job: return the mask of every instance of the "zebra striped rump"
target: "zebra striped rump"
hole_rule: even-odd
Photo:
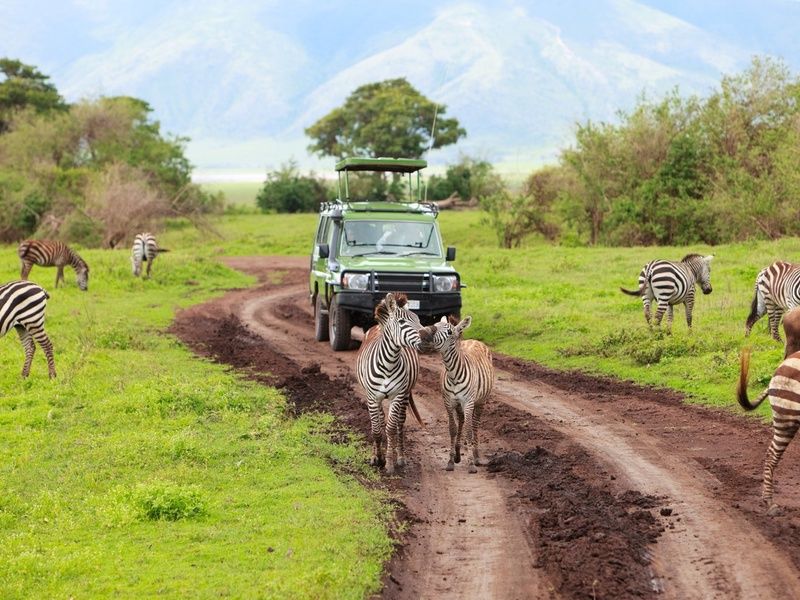
[[[800,427],[800,352],[792,354],[781,363],[770,382],[768,388],[752,403],[747,396],[747,384],[751,349],[747,348],[742,353],[740,361],[740,374],[737,390],[737,398],[741,406],[747,410],[752,410],[759,406],[768,396],[773,414],[773,437],[767,452],[763,469],[762,500],[767,507],[773,508],[774,485],[773,474],[784,452]]]
[[[783,313],[796,307],[800,306],[800,266],[783,261],[776,261],[759,272],[756,278],[754,295],[751,305],[751,310],[745,325],[745,335],[748,336],[755,323],[766,314],[768,314],[770,335],[777,341],[781,341],[778,328]]]
[[[22,371],[23,379],[29,375],[32,360],[35,350],[35,343],[39,344],[46,356],[50,378],[56,377],[53,351],[53,347],[44,329],[45,310],[49,296],[45,290],[32,282],[24,281],[15,281],[0,286],[0,337],[5,335],[12,327],[16,329],[25,353],[25,360]]]

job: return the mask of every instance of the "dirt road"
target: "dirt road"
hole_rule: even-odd
[[[800,598],[800,446],[790,446],[778,471],[777,500],[785,507],[781,515],[767,517],[758,506],[761,464],[770,436],[769,428],[752,419],[684,404],[678,394],[575,373],[562,373],[507,357],[497,355],[498,381],[484,421],[481,451],[490,464],[476,475],[468,475],[463,464],[453,472],[444,471],[449,443],[445,416],[438,390],[439,360],[425,355],[415,398],[426,427],[406,421],[410,463],[398,477],[384,479],[400,500],[399,512],[410,524],[397,554],[386,568],[384,598],[614,598],[637,597],[696,598]],[[321,408],[337,415],[342,423],[366,434],[369,420],[351,373],[355,352],[333,353],[327,344],[313,341],[313,320],[306,296],[307,259],[275,258],[230,259],[229,265],[259,276],[259,287],[231,292],[220,299],[179,313],[173,331],[198,352],[247,371],[254,378],[283,388],[298,411]]]

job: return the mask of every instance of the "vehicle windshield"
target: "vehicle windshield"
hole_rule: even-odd
[[[397,256],[426,255],[440,256],[441,252],[438,237],[432,222],[407,222],[363,221],[359,220],[345,222],[341,239],[340,256],[393,255]]]

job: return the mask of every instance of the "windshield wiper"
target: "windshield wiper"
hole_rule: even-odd
[[[397,255],[393,252],[387,251],[383,250],[385,251],[374,251],[351,255],[351,258],[360,257],[377,254],[393,255]]]
[[[413,255],[423,255],[436,256],[440,256],[440,254],[435,252],[421,251],[411,251],[413,252],[408,252],[398,255],[399,256],[403,257]]]

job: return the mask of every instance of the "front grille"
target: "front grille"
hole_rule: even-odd
[[[423,292],[430,291],[430,273],[408,273],[386,272],[372,272],[374,291],[387,292]]]

